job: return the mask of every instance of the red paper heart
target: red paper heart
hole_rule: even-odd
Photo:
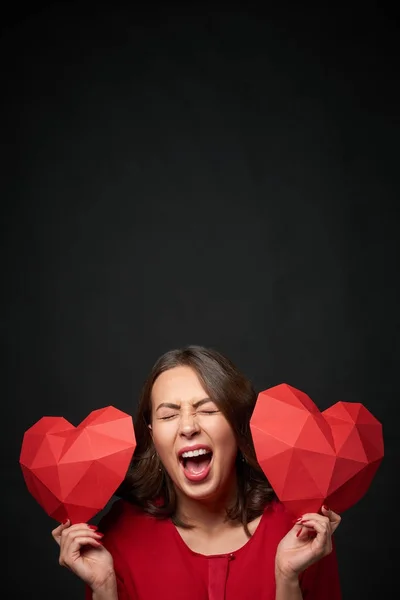
[[[279,499],[293,515],[299,516],[308,512],[318,512],[324,503],[340,514],[364,497],[383,458],[384,448],[381,424],[361,403],[339,402],[321,413],[311,399],[304,393],[286,384],[281,384],[260,393],[250,422],[250,427],[258,461]]]
[[[124,478],[130,463],[136,444],[132,417],[114,407],[110,406],[91,412],[77,428],[62,417],[43,417],[25,432],[20,455],[20,463],[25,481],[29,491],[49,515],[60,522],[70,519],[71,523],[86,522],[104,508]]]

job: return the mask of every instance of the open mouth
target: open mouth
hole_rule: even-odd
[[[201,448],[199,449],[183,452],[179,455],[179,460],[185,475],[190,481],[201,481],[205,479],[210,471],[213,454],[211,450],[207,448]]]

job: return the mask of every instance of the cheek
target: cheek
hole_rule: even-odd
[[[159,454],[167,455],[172,455],[171,450],[173,449],[175,438],[175,427],[170,423],[167,424],[165,423],[160,424],[156,422],[153,426],[152,432],[153,442],[156,449]]]
[[[220,446],[225,450],[237,450],[237,445],[236,440],[233,432],[229,424],[225,419],[219,419],[209,424],[208,431],[209,434],[214,443]]]

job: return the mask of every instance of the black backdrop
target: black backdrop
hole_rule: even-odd
[[[2,16],[2,140],[3,346],[5,350],[2,439],[3,451],[2,532],[8,560],[6,575],[12,598],[40,597],[81,598],[81,583],[58,565],[58,552],[49,532],[55,524],[27,492],[18,464],[23,432],[43,415],[62,415],[76,425],[93,409],[112,404],[133,413],[140,385],[155,359],[165,350],[189,343],[213,346],[231,357],[260,389],[285,381],[307,392],[322,410],[340,399],[364,403],[385,426],[386,457],[367,495],[345,515],[336,537],[345,599],[378,598],[384,581],[391,588],[399,532],[394,480],[398,473],[395,366],[398,360],[397,226],[398,160],[397,23],[393,16],[364,3],[361,13],[348,4],[345,13],[292,9],[267,15],[248,9],[149,7],[146,12],[116,4],[86,11],[59,2]]]

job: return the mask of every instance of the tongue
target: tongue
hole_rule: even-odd
[[[186,459],[185,469],[193,474],[199,474],[205,470],[208,466],[210,461],[210,455],[205,455],[207,456],[195,457]]]

